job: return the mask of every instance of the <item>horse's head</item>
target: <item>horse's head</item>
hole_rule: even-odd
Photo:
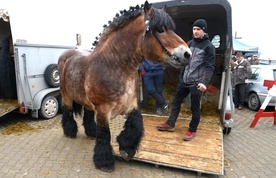
[[[174,32],[175,26],[174,22],[168,14],[162,9],[156,9],[150,4],[146,1],[144,5],[144,19],[145,27],[143,35],[142,43],[142,47],[143,54],[147,59],[154,60],[162,62],[167,62],[173,66],[177,68],[181,67],[185,65],[189,64],[190,59],[191,55],[191,51],[185,41]]]

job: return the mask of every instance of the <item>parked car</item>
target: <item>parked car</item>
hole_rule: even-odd
[[[246,97],[245,99],[248,105],[248,108],[253,111],[258,111],[260,108],[268,93],[268,87],[264,86],[264,80],[276,80],[276,65],[252,65],[252,74],[250,78],[246,80],[247,85],[246,88]],[[274,96],[270,101],[267,106],[275,106],[275,102],[276,98]]]

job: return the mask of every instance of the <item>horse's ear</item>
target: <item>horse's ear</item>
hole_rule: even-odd
[[[149,4],[148,1],[145,1],[144,6],[144,11],[147,15],[148,12],[151,8],[152,4]]]
[[[166,9],[167,5],[166,5],[160,9],[162,9],[162,10],[166,11]]]

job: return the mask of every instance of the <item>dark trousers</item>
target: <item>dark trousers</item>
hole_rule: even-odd
[[[246,83],[242,83],[244,84],[239,84],[235,85],[235,105],[238,106],[243,106],[245,101],[246,87]]]
[[[200,108],[200,104],[202,93],[194,86],[188,87],[186,86],[182,83],[178,83],[177,89],[176,90],[176,94],[173,99],[171,113],[167,121],[167,124],[173,127],[175,127],[175,124],[179,114],[181,107],[181,105],[185,97],[190,93],[191,93],[191,106],[192,116],[191,120],[189,124],[189,130],[194,132],[195,131],[196,131],[200,121],[200,116],[201,112]]]
[[[150,72],[146,72],[143,76],[143,80],[145,89],[148,93],[156,102],[156,109],[159,108],[161,108],[166,105],[166,102],[162,94],[163,84],[164,74],[164,70],[155,70],[157,71]]]

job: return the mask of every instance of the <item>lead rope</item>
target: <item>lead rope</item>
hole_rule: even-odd
[[[156,33],[152,32],[154,36],[164,50],[168,55],[169,56],[171,57],[172,55],[163,44],[157,36]]]
[[[141,51],[143,51],[142,48],[143,42],[145,38],[146,33],[150,30],[149,25],[149,20],[147,16],[147,14],[145,14],[145,28],[143,32],[143,36],[141,42]],[[157,36],[156,33],[151,31],[151,32],[154,36],[155,38],[164,50],[168,56],[172,57],[172,55],[163,44]]]

